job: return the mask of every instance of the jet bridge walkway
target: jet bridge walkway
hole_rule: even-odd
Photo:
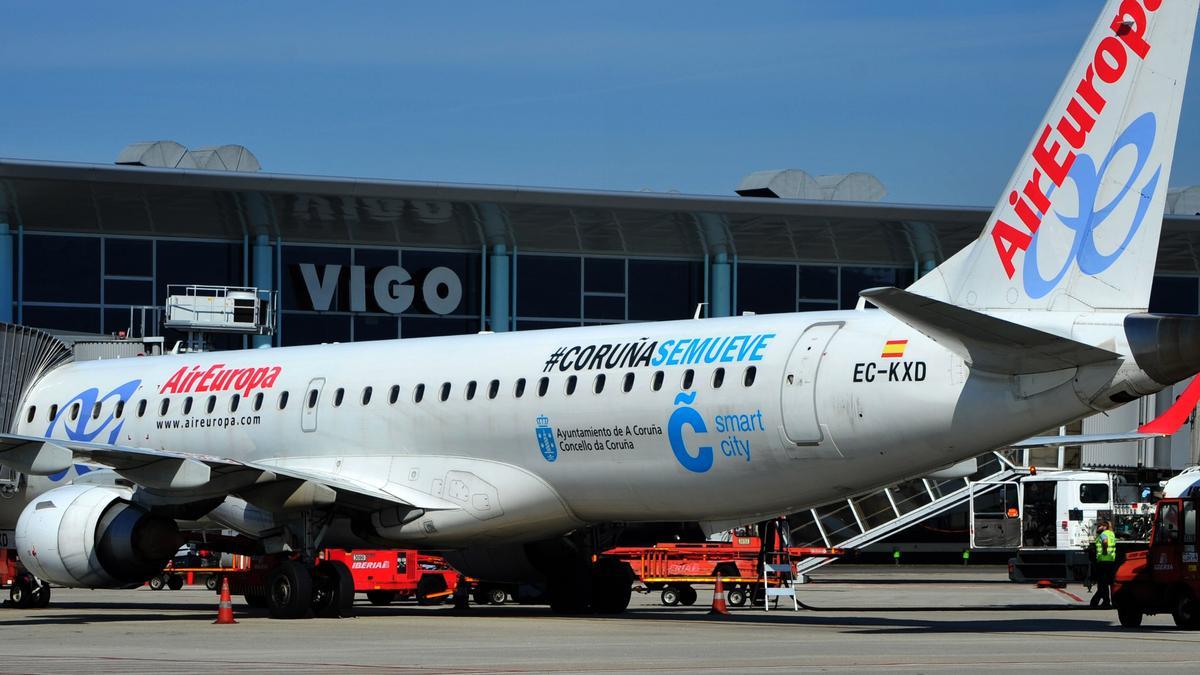
[[[946,479],[923,478],[902,482],[873,492],[814,508],[791,516],[793,545],[848,549],[860,549],[927,519],[940,515],[969,501],[971,497],[970,483],[980,481],[992,483],[1015,481],[1028,474],[1027,470],[1014,464],[997,451],[977,458],[977,469],[971,476]],[[835,558],[807,558],[796,563],[797,574],[806,574],[831,562]]]

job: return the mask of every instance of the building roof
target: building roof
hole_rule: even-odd
[[[151,168],[0,159],[0,217],[28,232],[48,231],[124,235],[234,239],[262,234],[292,242],[474,249],[501,243],[520,251],[693,258],[724,251],[742,259],[912,265],[932,246],[941,260],[976,238],[989,217],[990,207],[961,207],[579,190]],[[1167,215],[1159,261],[1160,272],[1200,273],[1200,217]]]

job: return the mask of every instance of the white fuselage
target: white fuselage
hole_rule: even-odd
[[[616,521],[725,521],[783,514],[943,467],[1098,410],[1091,400],[1114,380],[1113,366],[1091,367],[1035,376],[1008,377],[972,371],[960,358],[880,310],[859,310],[729,318],[124,359],[70,364],[54,370],[31,388],[18,424],[21,434],[202,454],[345,477],[381,489],[412,489],[450,501],[458,510],[432,511],[411,522],[383,519],[381,529],[395,542],[451,546],[481,541],[523,541],[559,534],[585,524]],[[1089,325],[1076,340],[1121,342],[1120,317]],[[1075,333],[1076,315],[1045,314],[1045,322],[1061,334]]]

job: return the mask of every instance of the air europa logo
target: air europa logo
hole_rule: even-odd
[[[1096,251],[1093,232],[1126,195],[1132,182],[1138,177],[1153,143],[1156,125],[1154,115],[1148,112],[1135,120],[1122,132],[1098,169],[1092,157],[1075,153],[1082,149],[1108,101],[1096,81],[1114,86],[1125,74],[1132,58],[1145,59],[1152,46],[1146,41],[1147,13],[1158,10],[1162,0],[1123,0],[1110,25],[1113,34],[1103,38],[1059,121],[1054,127],[1045,125],[1031,153],[1035,167],[1019,193],[1016,189],[1009,194],[1008,201],[1024,230],[998,218],[992,232],[993,242],[1007,277],[1011,279],[1017,270],[1013,261],[1017,251],[1028,251],[1023,264],[1025,290],[1032,297],[1043,297],[1059,282],[1073,262],[1078,262],[1082,272],[1096,274],[1110,266],[1125,249],[1144,216],[1146,199],[1142,203],[1124,241],[1113,254],[1103,255]],[[1050,195],[1069,177],[1076,183],[1080,202],[1076,217],[1059,217],[1063,224],[1077,232],[1071,252],[1061,271],[1049,279],[1043,279],[1037,268],[1036,241],[1042,219],[1051,209]],[[1097,211],[1094,203],[1101,179],[1116,152],[1129,144],[1138,149],[1137,167],[1118,196]],[[1152,194],[1158,179],[1157,171],[1141,190]]]
[[[218,363],[202,370],[200,366],[180,367],[159,390],[160,394],[198,393],[232,391],[240,392],[244,396],[249,396],[254,389],[268,389],[274,385],[282,369],[277,366],[268,367],[226,368],[224,363]]]

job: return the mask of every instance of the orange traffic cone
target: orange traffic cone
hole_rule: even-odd
[[[233,615],[231,596],[227,577],[223,577],[219,603],[218,616],[214,624],[238,624]]]
[[[712,604],[709,615],[729,615],[724,591],[722,579],[719,575],[716,580]]]

